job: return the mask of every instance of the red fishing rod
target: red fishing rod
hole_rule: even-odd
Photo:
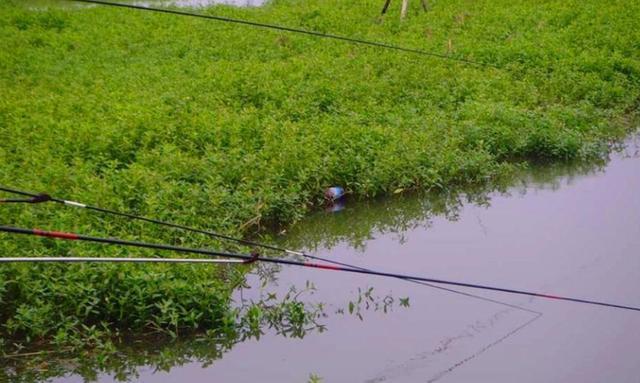
[[[585,299],[547,294],[522,290],[471,283],[416,276],[372,270],[367,270],[309,262],[303,262],[285,259],[261,257],[257,252],[250,255],[168,245],[125,240],[114,238],[102,238],[73,233],[28,229],[6,226],[0,226],[0,232],[38,236],[66,240],[75,240],[106,244],[136,247],[212,256],[219,256],[244,260],[248,263],[257,261],[326,270],[348,272],[353,273],[414,280],[423,282],[447,285],[477,289],[549,299],[601,306],[613,308],[640,311],[640,307],[636,307]]]

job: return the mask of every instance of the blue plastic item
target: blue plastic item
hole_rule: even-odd
[[[326,189],[324,195],[326,200],[333,201],[340,199],[345,195],[345,190],[341,187],[336,187],[331,187]]]

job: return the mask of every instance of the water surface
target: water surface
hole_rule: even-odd
[[[199,8],[217,5],[224,5],[244,7],[252,7],[261,6],[265,4],[267,0],[112,0],[115,2],[127,3],[141,6],[158,7],[164,7],[168,6],[183,7]],[[30,6],[35,8],[52,7],[79,7],[94,6],[92,5],[75,3],[71,1],[63,0],[26,0],[26,3]]]
[[[223,4],[224,5],[228,5],[245,7],[260,6],[264,4],[267,0],[149,0],[145,1],[131,0],[126,2],[137,5],[150,6],[158,6],[160,5],[164,6],[193,7],[204,7]]]

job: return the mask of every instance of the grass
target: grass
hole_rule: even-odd
[[[609,142],[627,133],[621,121],[638,111],[640,96],[640,3],[629,0],[607,1],[434,1],[429,13],[414,13],[402,24],[392,12],[384,22],[378,18],[380,1],[275,0],[262,8],[242,9],[222,6],[199,10],[206,13],[280,24],[398,44],[488,63],[501,69],[467,65],[319,39],[188,18],[102,7],[52,7],[35,9],[15,0],[2,0],[0,12],[0,183],[232,234],[245,234],[269,223],[293,223],[321,203],[323,188],[339,184],[361,199],[389,195],[401,190],[454,190],[462,185],[483,184],[509,172],[516,161],[601,158]],[[161,331],[177,336],[184,330],[229,330],[243,320],[231,315],[231,292],[242,280],[244,270],[207,267],[101,265],[21,265],[0,267],[0,332],[4,351],[31,345],[99,345],[119,333]],[[222,247],[214,241],[57,206],[1,206],[4,224],[200,246]],[[127,249],[1,235],[0,248],[2,255],[54,255],[125,256]]]

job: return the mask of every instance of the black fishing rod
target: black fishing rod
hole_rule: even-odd
[[[285,259],[261,257],[257,252],[250,255],[184,247],[171,245],[122,240],[123,239],[94,237],[75,233],[48,231],[37,229],[29,229],[6,226],[0,226],[0,232],[16,234],[31,235],[58,239],[83,241],[106,244],[135,247],[195,254],[210,256],[241,259],[248,263],[259,261],[263,262],[327,270],[347,272],[361,274],[404,279],[409,279],[423,282],[448,285],[513,294],[593,305],[636,311],[640,311],[640,307],[636,307],[585,299],[540,293],[522,290],[447,280],[379,271],[358,269],[310,262],[303,262]]]
[[[67,206],[87,209],[109,215],[119,216],[133,220],[137,220],[171,228],[205,235],[247,246],[275,251],[295,256],[299,256],[350,268],[369,271],[369,269],[305,253],[271,245],[225,235],[211,231],[200,229],[142,216],[99,207],[83,203],[57,198],[45,193],[38,194],[30,192],[0,186],[0,191],[6,192],[31,198],[27,199],[0,199],[0,203],[27,203],[34,204],[48,202],[53,202]],[[540,312],[517,305],[504,302],[477,295],[407,278],[399,278],[405,281],[464,296],[528,312],[539,315],[543,315]]]
[[[235,259],[179,258],[143,258],[121,257],[0,257],[0,263],[153,263],[208,264],[245,264],[249,262],[243,260]]]
[[[447,55],[411,48],[404,47],[390,44],[331,34],[278,25],[212,15],[174,10],[172,9],[150,7],[124,3],[120,3],[98,0],[67,0],[74,2],[102,5],[155,12],[183,16],[199,18],[237,24],[301,34],[317,37],[343,41],[351,43],[370,46],[426,56],[435,57],[435,58],[459,62],[472,65],[499,68],[494,65],[461,58],[452,57]]]

